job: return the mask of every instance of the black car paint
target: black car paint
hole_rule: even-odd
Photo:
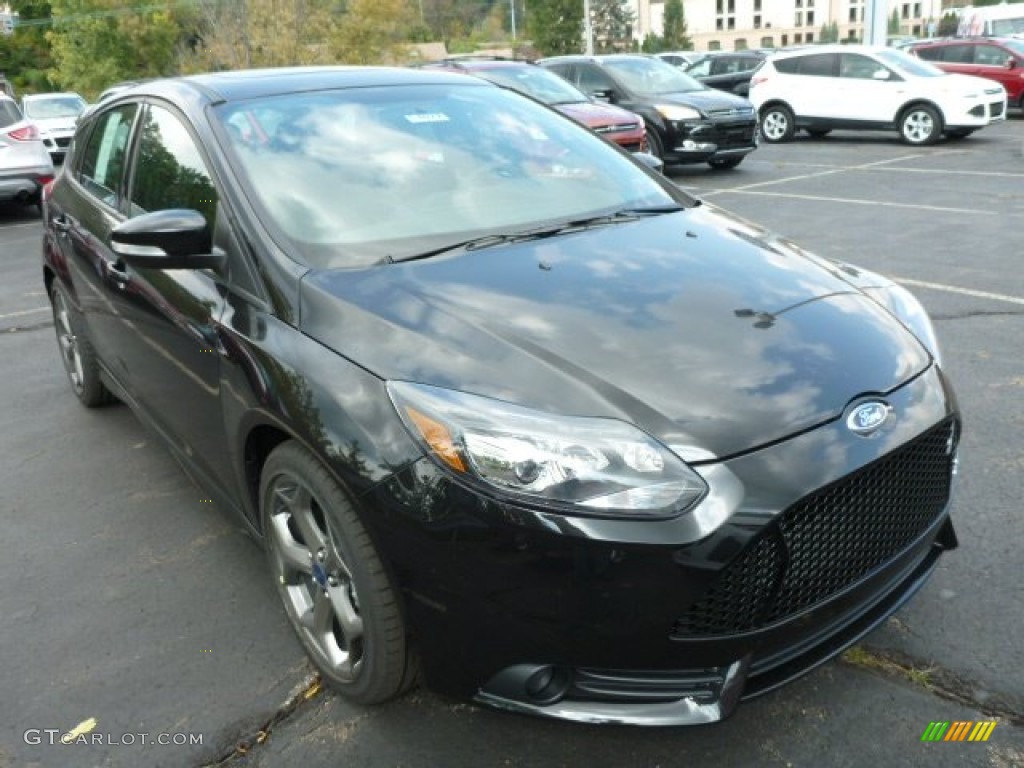
[[[48,286],[61,280],[97,341],[109,384],[165,439],[191,475],[256,532],[259,463],[282,439],[295,439],[310,449],[349,492],[405,598],[405,608],[429,684],[439,689],[471,697],[503,670],[522,663],[648,669],[718,667],[744,660],[744,674],[761,663],[762,690],[802,673],[854,641],[918,588],[941,548],[955,546],[946,511],[898,560],[812,609],[751,634],[713,640],[673,640],[671,622],[766,523],[793,501],[866,465],[958,411],[944,375],[903,325],[860,294],[856,278],[749,226],[703,207],[538,243],[502,246],[424,262],[315,273],[288,260],[254,216],[204,116],[211,103],[284,89],[344,85],[347,75],[317,72],[246,80],[223,75],[146,86],[142,91],[188,117],[217,184],[224,225],[213,237],[230,259],[224,272],[136,270],[120,263],[110,248],[110,232],[125,214],[87,201],[69,169],[45,206],[44,276]],[[403,427],[384,390],[386,377],[448,385],[559,412],[611,415],[640,425],[669,444],[689,441],[714,450],[701,461],[714,485],[733,485],[729,505],[706,531],[692,516],[654,521],[569,517],[472,492],[424,456]],[[721,381],[690,381],[697,362],[674,356],[663,337],[630,350],[629,365],[610,364],[616,334],[631,328],[667,328],[678,340],[701,321],[724,330],[723,344],[712,353]],[[776,401],[786,383],[751,371],[757,354],[814,377],[832,395],[795,414]],[[842,406],[865,395],[884,394],[899,414],[892,427],[864,440],[842,427]],[[521,321],[556,305],[590,334],[540,338]],[[645,280],[593,268],[596,258],[634,253]],[[666,359],[680,364],[678,388],[651,375]],[[895,353],[900,365],[871,374],[864,369]],[[362,77],[382,85],[411,75],[372,72]],[[728,419],[746,397],[764,406]]]
[[[601,72],[614,83],[614,89],[603,96],[611,103],[640,115],[644,118],[648,133],[656,132],[663,148],[664,159],[667,164],[696,163],[745,155],[756,149],[756,118],[753,113],[741,115],[735,111],[752,109],[750,103],[742,97],[712,89],[673,94],[659,94],[657,98],[631,91],[614,72],[602,67]],[[595,60],[589,57],[564,56],[543,60],[539,62],[579,86],[578,68],[600,66]],[[703,114],[718,113],[696,120],[673,121],[665,118],[655,107],[656,103],[698,108]],[[725,143],[721,151],[703,152],[681,152],[676,150],[687,138],[696,142]]]

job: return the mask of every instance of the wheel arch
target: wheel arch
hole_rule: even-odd
[[[935,110],[942,121],[942,128],[946,123],[946,118],[944,113],[940,106],[930,99],[918,97],[910,100],[900,106],[895,115],[894,120],[894,125],[898,128],[905,114],[914,107],[921,106],[926,106]]]
[[[790,104],[784,99],[776,97],[768,100],[761,105],[757,110],[758,117],[760,120],[764,112],[764,111],[771,107],[780,106],[787,108],[796,118],[796,113],[791,104]]]

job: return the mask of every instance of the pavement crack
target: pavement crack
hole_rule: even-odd
[[[301,683],[269,719],[247,736],[242,738],[230,750],[209,762],[204,763],[200,768],[220,768],[243,758],[268,740],[274,728],[290,718],[304,705],[318,696],[324,690],[319,677],[311,674]]]
[[[982,690],[983,686],[934,663],[924,663],[906,654],[889,650],[868,649],[862,646],[854,646],[840,657],[842,662],[884,676],[901,680],[936,696],[968,707],[990,717],[996,717],[1004,722],[1017,727],[1024,727],[1024,702],[1015,696],[996,692],[982,696],[978,692]]]

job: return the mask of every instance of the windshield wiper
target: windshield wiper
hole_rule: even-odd
[[[473,251],[493,246],[546,238],[583,230],[593,227],[625,222],[685,210],[682,206],[672,203],[663,205],[619,209],[610,213],[564,222],[548,226],[506,233],[490,234],[449,244],[425,251],[399,257],[387,256],[386,261],[391,264],[424,259],[459,250]]]

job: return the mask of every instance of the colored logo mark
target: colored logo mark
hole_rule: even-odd
[[[980,721],[976,723],[972,721],[932,721],[921,736],[921,742],[954,741],[960,742],[964,741],[981,742],[988,741],[998,721]]]

